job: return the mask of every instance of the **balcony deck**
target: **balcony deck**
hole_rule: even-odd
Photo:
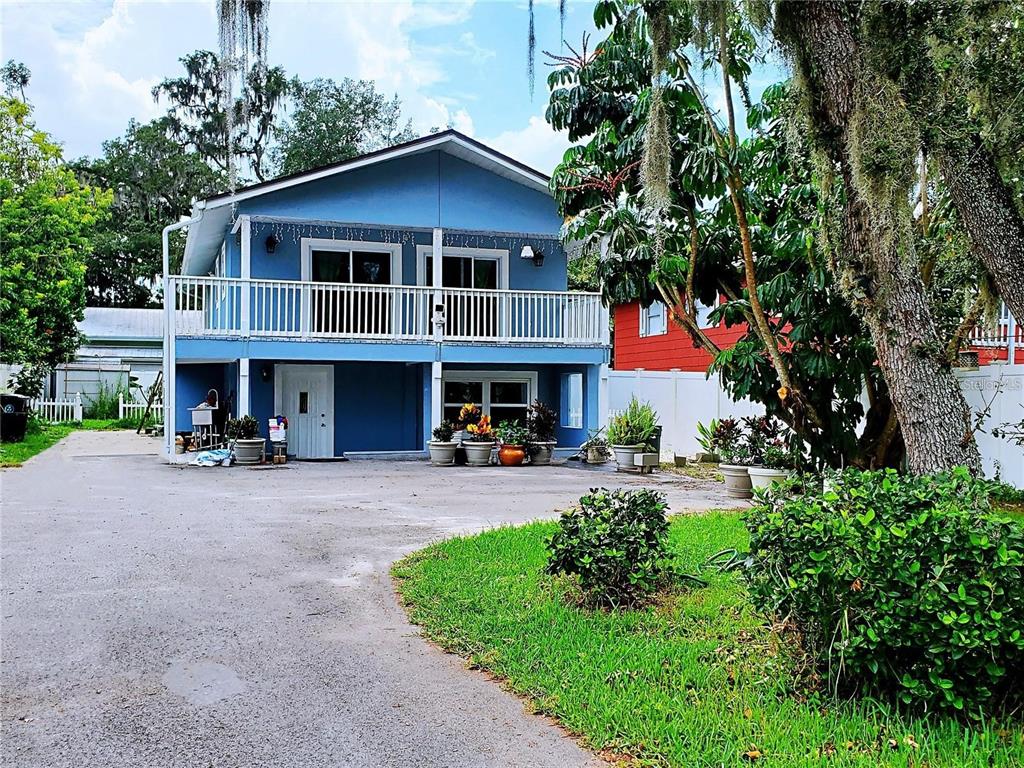
[[[578,292],[455,289],[400,285],[371,285],[206,277],[169,276],[168,289],[175,298],[171,332],[178,337],[213,338],[257,338],[308,341],[434,342],[599,347],[608,346],[608,314],[598,294]]]

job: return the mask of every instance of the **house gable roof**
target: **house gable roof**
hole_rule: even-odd
[[[441,151],[532,189],[550,195],[548,176],[455,130],[447,130],[325,166],[251,185],[230,193],[218,195],[197,202],[193,209],[193,217],[199,220],[188,228],[182,272],[189,275],[201,263],[206,264],[213,261],[222,241],[225,229],[231,221],[233,204],[311,182],[404,157],[435,151]]]

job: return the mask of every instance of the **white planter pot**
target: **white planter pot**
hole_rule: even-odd
[[[765,489],[768,488],[775,483],[787,479],[789,472],[785,470],[772,469],[764,467],[747,467],[751,488]]]
[[[536,442],[531,444],[531,464],[539,466],[545,466],[550,465],[553,452],[557,442],[552,441],[550,442]]]
[[[751,479],[746,466],[721,463],[719,468],[723,475],[725,482],[727,495],[733,498],[748,499],[752,497],[751,484]]]
[[[486,466],[490,464],[491,454],[495,444],[491,442],[481,442],[465,441],[462,446],[466,452],[468,466]]]
[[[628,470],[634,472],[634,458],[636,454],[642,452],[644,447],[641,443],[636,445],[612,445],[611,448],[620,471]]]
[[[234,448],[237,463],[245,465],[259,464],[264,456],[265,438],[256,438],[254,439],[240,439],[236,440]]]
[[[428,448],[431,462],[436,466],[450,465],[454,464],[456,450],[458,443],[454,441],[448,442],[428,441]]]

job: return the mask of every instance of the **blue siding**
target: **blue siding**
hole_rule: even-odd
[[[335,454],[340,455],[347,451],[398,451],[422,449],[423,413],[426,405],[429,420],[429,390],[426,401],[423,395],[423,367],[427,369],[427,385],[429,389],[429,365],[407,365],[403,363],[335,362],[334,367],[335,391],[334,404]],[[265,435],[267,420],[275,415],[274,360],[252,360],[250,364],[251,413],[260,421],[261,433]]]
[[[236,390],[236,380],[229,380],[228,365],[221,363],[179,364],[176,369],[175,418],[175,432],[192,431],[190,409],[204,402],[209,389],[216,389],[223,402]]]
[[[435,150],[348,171],[239,202],[239,214],[267,215],[318,220],[355,222],[426,228],[439,227],[461,229],[532,233],[557,233],[562,223],[550,194],[529,188],[446,153]]]

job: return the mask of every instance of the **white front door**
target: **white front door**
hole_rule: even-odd
[[[288,450],[299,458],[329,458],[334,456],[334,367],[329,365],[278,365],[275,369],[275,393],[276,411],[288,418]]]

